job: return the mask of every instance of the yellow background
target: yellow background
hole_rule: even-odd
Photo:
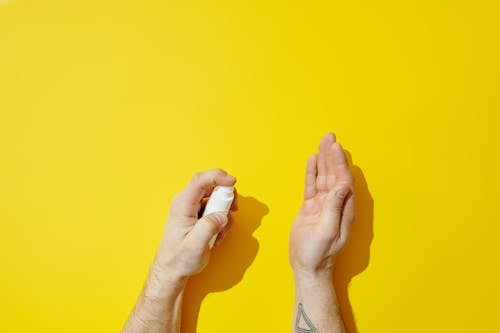
[[[346,321],[352,333],[354,316],[358,332],[499,332],[500,267],[499,170],[500,72],[498,1],[203,1],[1,0],[0,5],[0,251],[0,332],[119,332],[138,295],[161,236],[169,202],[196,171],[220,166],[237,176],[243,205],[233,230],[205,273],[195,279],[187,293],[184,319],[187,333],[193,333],[198,316],[198,332],[288,332],[291,328],[293,284],[288,263],[288,233],[302,196],[304,163],[323,134],[332,129],[352,157],[358,192],[357,219],[349,246],[340,257],[335,279]]]

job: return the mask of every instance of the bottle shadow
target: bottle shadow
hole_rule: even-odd
[[[351,228],[349,240],[345,247],[336,259],[334,275],[334,284],[346,329],[350,333],[358,333],[354,314],[349,299],[348,287],[353,277],[361,273],[368,267],[370,258],[370,246],[374,236],[373,222],[374,201],[369,191],[367,183],[363,173],[359,166],[353,165],[350,153],[346,151],[348,161],[355,180],[354,188],[355,196],[355,218]]]
[[[253,232],[260,226],[263,218],[269,211],[268,207],[253,197],[246,197],[238,194],[238,211],[231,213],[233,217],[234,222],[230,230],[219,246],[212,251],[210,261],[206,268],[198,275],[191,277],[184,294],[181,324],[181,329],[183,333],[196,333],[199,313],[201,305],[207,294],[226,290],[231,288],[241,281],[246,270],[254,260],[257,254],[259,247],[257,239],[252,236]]]

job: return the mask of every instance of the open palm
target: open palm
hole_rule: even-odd
[[[316,273],[320,271],[331,271],[335,257],[346,242],[354,214],[353,177],[349,169],[344,152],[341,146],[336,140],[334,135],[329,133],[320,141],[318,154],[312,155],[308,160],[306,169],[304,199],[302,206],[294,222],[290,239],[290,259],[292,266],[296,272]]]

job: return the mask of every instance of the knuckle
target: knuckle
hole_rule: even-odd
[[[345,178],[345,182],[350,185],[352,185],[354,182],[354,178],[352,174],[352,172],[351,174],[350,172],[346,174]]]
[[[209,171],[211,178],[210,176],[211,182],[211,186],[216,186],[218,182],[218,179],[227,176],[227,172],[222,169],[218,168],[215,168]]]
[[[197,172],[193,174],[192,179],[193,182],[197,182],[203,177],[203,173],[201,172]]]
[[[213,231],[219,229],[219,224],[214,216],[209,215],[207,216],[206,217],[206,228],[207,228]]]
[[[226,171],[220,168],[215,168],[211,170],[213,171],[211,172],[214,172],[216,174],[226,175],[227,173]]]
[[[213,183],[216,183],[217,178],[219,177],[223,177],[227,175],[227,172],[224,170],[220,168],[215,168],[208,171],[208,172],[211,176]]]

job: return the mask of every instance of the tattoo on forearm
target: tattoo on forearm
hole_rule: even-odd
[[[295,325],[295,332],[298,333],[316,333],[318,332],[316,328],[306,314],[303,308],[303,307],[302,303],[298,303],[298,308]]]

